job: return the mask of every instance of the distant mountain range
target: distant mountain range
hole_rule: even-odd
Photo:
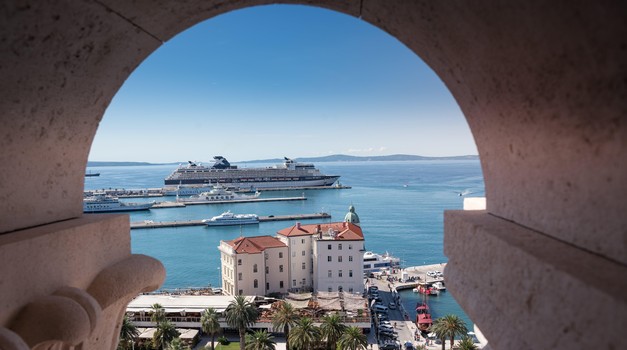
[[[480,156],[476,155],[453,156],[445,157],[429,157],[414,155],[409,155],[401,154],[381,156],[354,156],[338,154],[334,155],[319,157],[301,158],[294,158],[296,161],[317,163],[320,162],[345,162],[368,161],[405,161],[428,160],[478,160]],[[180,164],[188,162],[160,163],[136,162],[95,161],[88,161],[87,167],[112,166],[138,166]],[[270,159],[254,160],[232,163],[280,163],[284,160],[280,158]],[[213,162],[200,162],[206,164],[210,164]]]

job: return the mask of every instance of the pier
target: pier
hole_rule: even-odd
[[[160,202],[155,203],[150,209],[157,209],[174,208],[183,207],[191,205],[200,205],[223,204],[243,203],[258,202],[264,202],[287,201],[306,200],[307,198],[303,196],[298,197],[289,197],[267,198],[258,198],[235,200],[207,201],[183,202],[168,201]]]
[[[154,222],[149,220],[138,222],[133,222],[129,225],[131,229],[158,228],[193,226],[201,226],[205,224],[200,220],[169,221],[163,222]],[[259,216],[259,222],[282,221],[300,220],[321,219],[331,218],[331,215],[327,213],[314,213],[312,214],[275,215],[265,216]]]
[[[92,196],[96,194],[104,194],[114,196],[120,198],[142,198],[165,197],[170,197],[165,195],[166,187],[162,188],[153,188],[135,189],[113,188],[93,190],[84,190],[84,196]],[[254,189],[242,188],[233,190],[234,192],[243,193],[250,193],[256,191],[264,192],[277,191],[308,190],[318,190],[341,189],[351,189],[351,186],[337,185],[331,186],[308,186],[294,187],[272,188],[264,188]],[[170,187],[167,191],[172,191]]]

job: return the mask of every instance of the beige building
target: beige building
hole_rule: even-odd
[[[227,295],[266,295],[272,293],[286,293],[288,286],[288,247],[275,237],[267,236],[258,236],[254,237],[242,237],[229,241],[221,241],[219,248],[221,252],[222,291]]]

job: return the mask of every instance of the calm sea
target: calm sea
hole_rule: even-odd
[[[479,161],[466,160],[460,161],[360,162],[336,162],[315,164],[324,174],[341,175],[340,182],[353,189],[304,191],[307,201],[188,206],[184,208],[158,209],[130,214],[131,221],[151,220],[158,221],[195,220],[212,217],[228,210],[237,213],[254,213],[260,215],[275,215],[326,212],[333,216],[328,221],[342,221],[351,204],[355,206],[366,240],[366,249],[380,253],[388,252],[402,259],[402,265],[409,266],[440,263],[448,261],[443,254],[443,211],[447,209],[461,209],[463,197],[457,194],[463,191],[468,196],[484,196],[484,183]],[[278,230],[291,226],[293,221],[263,223],[239,227],[190,227],[131,230],[133,252],[150,255],[162,261],[168,273],[163,288],[174,288],[220,286],[220,261],[218,247],[220,240],[230,240],[240,236],[275,235]],[[85,189],[162,187],[164,179],[176,166],[153,166],[95,167],[87,170],[102,173],[99,177],[85,177]],[[448,292],[438,297],[431,297],[429,301],[434,319],[450,313],[459,315],[472,327],[471,322]],[[411,313],[420,296],[410,291],[405,291],[400,294],[406,310]],[[262,197],[276,197],[299,196],[303,191],[263,192]],[[147,201],[148,199],[125,199],[125,201]],[[155,200],[175,200],[164,196]],[[253,165],[237,164],[241,167],[252,167]],[[255,163],[255,167],[268,165]],[[309,223],[320,221],[303,221]]]

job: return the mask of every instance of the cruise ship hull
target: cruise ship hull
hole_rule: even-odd
[[[214,185],[219,183],[226,187],[233,188],[250,188],[254,189],[273,188],[308,187],[331,186],[338,180],[340,176],[325,176],[318,179],[310,179],[282,180],[254,181],[242,181],[239,179],[223,179],[218,177],[214,178],[205,178],[189,179],[173,180],[165,179],[165,185],[190,185],[195,184]]]
[[[153,203],[149,203],[145,204],[138,204],[119,206],[100,206],[84,205],[83,213],[105,213],[120,212],[139,211],[148,210],[152,207]]]

